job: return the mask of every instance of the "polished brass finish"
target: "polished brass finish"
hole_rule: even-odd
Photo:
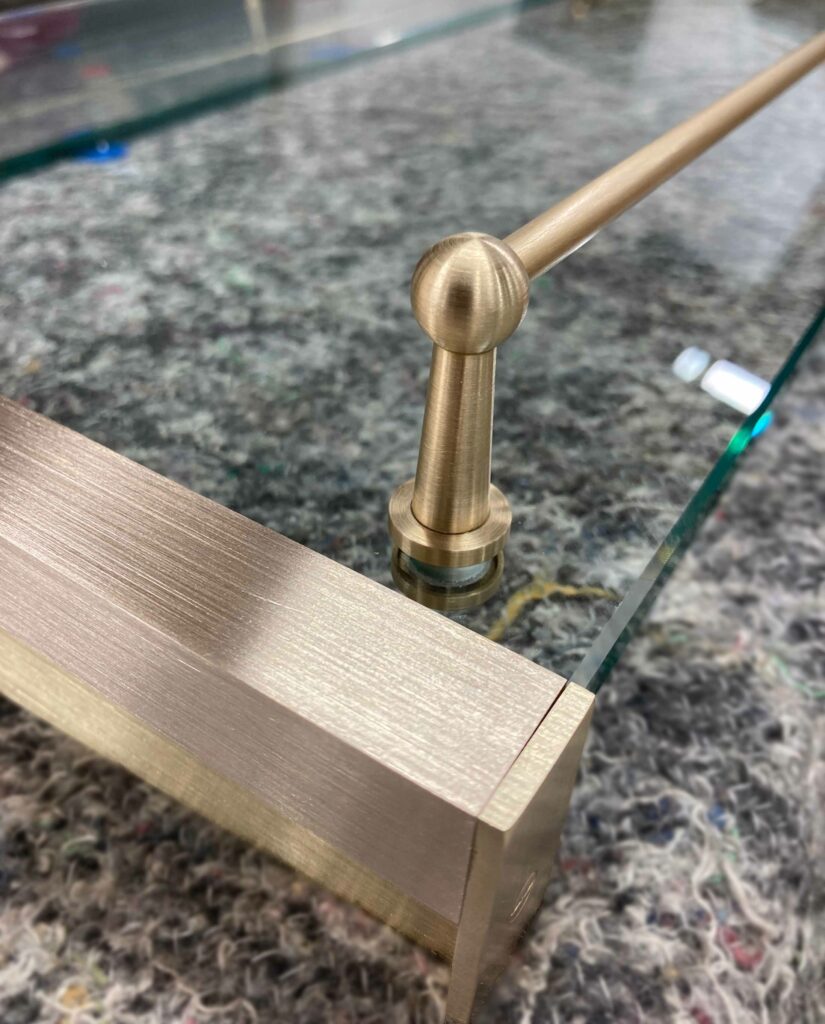
[[[491,489],[490,484],[495,348],[517,328],[527,308],[529,279],[540,275],[579,248],[606,224],[644,197],[825,59],[825,33],[821,33],[762,73],[609,170],[502,241],[483,235],[466,233],[443,239],[422,257],[412,279],[413,314],[435,344],[416,475],[409,510],[405,505],[410,489],[406,483],[391,497],[389,519],[393,546],[429,566],[462,566],[473,564],[462,539],[466,534],[470,550],[484,549],[487,558],[501,550],[509,530],[509,506],[506,529],[499,528],[494,546],[479,544],[479,532],[488,523]],[[444,606],[444,597],[424,578],[413,586],[402,577],[402,591],[433,607]]]
[[[513,870],[543,879],[545,842],[553,847],[571,774],[565,764],[579,753],[566,704],[579,689],[527,660],[7,400],[0,402],[0,692],[223,825],[243,835],[454,962],[456,1020],[463,1020],[476,983],[500,965],[511,931],[502,940],[480,878],[487,878],[509,901]],[[530,866],[516,850],[514,829],[527,815],[544,837]],[[530,810],[546,777],[561,800],[558,809]],[[570,744],[531,753],[548,728],[570,738]],[[523,921],[538,894],[532,889],[514,916]]]
[[[603,227],[675,174],[814,68],[825,59],[825,35],[824,31],[747,82],[638,151],[508,236],[506,240],[522,261],[532,279],[537,277],[577,250]]]
[[[494,379],[496,354],[494,350],[471,356],[457,354],[434,345],[426,404],[412,504],[413,516],[431,530],[447,534],[463,533],[477,529],[487,520],[490,510],[490,481]]]
[[[491,486],[490,474],[496,347],[509,337],[521,321],[527,308],[529,283],[525,269],[507,245],[487,235],[468,233],[444,239],[425,254],[414,271],[411,292],[414,315],[434,343],[425,415],[414,487],[402,485],[391,498],[389,516],[390,531],[395,547],[423,563],[435,566],[463,567],[490,560],[501,551],[509,531],[511,516],[506,499]],[[478,602],[478,591],[451,594],[449,601],[429,580],[401,587],[431,607],[469,607]],[[488,596],[494,591],[487,585],[482,591]],[[498,571],[488,582],[501,579]]]

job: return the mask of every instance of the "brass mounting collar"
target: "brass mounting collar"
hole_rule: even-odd
[[[388,512],[389,531],[394,546],[412,558],[434,566],[456,568],[474,565],[490,560],[502,550],[509,534],[512,516],[508,501],[499,489],[490,484],[490,514],[481,526],[463,533],[447,534],[432,530],[422,525],[414,516],[411,505],[415,481],[411,479],[400,486],[391,497]]]

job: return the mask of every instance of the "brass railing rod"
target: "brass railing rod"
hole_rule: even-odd
[[[644,147],[508,236],[504,240],[518,255],[531,279],[542,274],[582,246],[603,227],[664,182],[793,84],[825,59],[825,36],[822,32],[744,84]]]
[[[825,59],[825,33],[819,34],[765,71],[641,149],[503,240],[470,231],[448,237],[426,251],[413,275],[411,294],[414,316],[435,345],[416,476],[396,489],[390,500],[388,518],[393,547],[393,575],[403,592],[433,607],[460,610],[486,600],[501,581],[504,548],[512,518],[507,498],[491,483],[491,439],[496,348],[516,330],[528,306],[530,281],[576,250],[603,227],[696,158]]]

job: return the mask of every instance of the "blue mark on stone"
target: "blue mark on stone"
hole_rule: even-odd
[[[124,142],[100,140],[91,148],[78,154],[75,159],[84,162],[103,163],[121,159],[127,155],[129,150],[128,144]]]

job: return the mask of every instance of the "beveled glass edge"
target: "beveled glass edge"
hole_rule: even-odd
[[[744,419],[731,438],[725,449],[650,560],[638,580],[631,586],[605,626],[569,679],[597,693],[641,622],[703,523],[732,478],[741,457],[761,431],[757,428],[775,400],[797,369],[805,353],[810,349],[825,321],[824,305],[796,343],[774,378],[764,399],[758,408]]]

